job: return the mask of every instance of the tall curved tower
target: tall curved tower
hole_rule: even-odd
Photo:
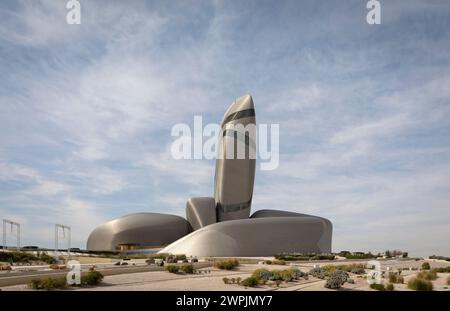
[[[225,114],[221,125],[222,129],[222,134],[219,138],[219,148],[216,163],[214,195],[216,207],[217,222],[229,220],[244,219],[249,217],[252,198],[255,174],[255,150],[256,125],[254,105],[251,95],[246,95],[236,99],[234,103],[229,107]]]

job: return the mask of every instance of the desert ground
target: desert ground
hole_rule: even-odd
[[[255,269],[262,268],[273,270],[287,268],[291,265],[268,265],[260,263],[255,264],[241,264],[232,271],[222,270],[212,267],[199,268],[195,274],[175,274],[164,271],[154,271],[106,275],[101,285],[87,288],[72,288],[68,290],[93,291],[162,291],[166,290],[191,291],[288,291],[326,291],[331,290],[324,287],[325,280],[309,276],[308,280],[302,279],[290,282],[282,282],[278,287],[274,285],[259,285],[255,287],[246,287],[235,284],[224,284],[223,278],[247,278]],[[421,265],[424,261],[395,259],[382,261],[382,271],[397,271],[404,268],[401,274],[404,278],[404,284],[395,284],[395,290],[409,290],[406,285],[409,279],[417,275]],[[368,261],[338,261],[301,262],[291,264],[304,272],[308,272],[314,267],[327,265],[358,264],[364,263]],[[351,290],[372,291],[364,275],[349,273],[350,278],[354,280],[354,284],[346,283],[338,290]],[[441,291],[448,291],[447,279],[450,273],[438,273],[438,278],[433,281],[434,290]],[[25,291],[30,290],[26,284],[18,285],[0,287],[1,291]],[[444,267],[449,266],[448,262],[429,261],[432,268]],[[383,278],[383,283],[387,284],[387,280]]]

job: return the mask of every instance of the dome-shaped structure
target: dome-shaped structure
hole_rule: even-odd
[[[184,218],[174,215],[154,213],[135,213],[112,220],[97,227],[90,235],[87,242],[87,249],[97,251],[113,251],[130,248],[161,248],[184,236],[190,232],[190,228],[189,224]]]

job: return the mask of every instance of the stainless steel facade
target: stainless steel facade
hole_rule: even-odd
[[[249,149],[253,146],[255,134],[252,130],[256,124],[254,106],[253,101],[250,95],[246,95],[237,99],[225,113],[222,123],[223,134],[219,138],[219,152],[216,164],[214,195],[217,212],[217,221],[222,221],[248,218],[250,215],[250,211],[255,175],[255,164],[256,160],[250,158],[249,152],[244,152],[244,159],[239,159],[237,153],[239,147]],[[231,128],[239,124],[250,129],[250,133],[243,133]],[[228,153],[228,148],[233,148],[232,152]],[[238,137],[244,137],[240,141]],[[231,154],[232,158],[227,157]]]
[[[282,252],[303,252],[326,253],[331,252],[332,232],[332,223],[324,218],[292,212],[276,210],[260,210],[250,216],[255,174],[255,159],[251,152],[255,152],[256,123],[254,104],[251,95],[245,95],[235,100],[226,112],[222,122],[222,132],[219,136],[219,145],[214,184],[214,197],[190,198],[186,205],[186,219],[176,216],[152,213],[144,213],[129,215],[109,222],[100,226],[93,231],[88,239],[87,248],[91,250],[115,250],[124,245],[136,245],[144,247],[166,246],[159,252],[200,256],[268,256]],[[244,155],[239,154],[239,146],[245,149]]]

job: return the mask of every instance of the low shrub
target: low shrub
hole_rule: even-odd
[[[242,280],[241,285],[247,287],[254,287],[258,284],[258,280],[255,277],[251,276]]]
[[[282,282],[283,281],[279,279],[275,281],[276,286],[279,287],[279,286]]]
[[[325,284],[325,287],[328,288],[333,289],[337,289],[339,288],[347,281],[348,277],[348,273],[344,271],[340,270],[335,270],[337,271],[332,272],[328,278]]]
[[[446,266],[448,267],[435,268],[432,270],[438,273],[450,273],[450,266]]]
[[[288,269],[290,270],[292,274],[294,279],[298,279],[306,276],[306,273],[302,272],[300,269],[296,268],[292,268]]]
[[[326,271],[323,268],[317,267],[318,268],[314,268],[309,271],[309,275],[310,275],[317,278],[324,279],[327,275]]]
[[[345,257],[347,259],[372,259],[377,257],[378,256],[371,253],[372,252],[366,253],[362,253],[363,252],[359,253],[349,253],[341,254],[340,252],[339,256]]]
[[[270,265],[272,264],[272,261],[271,260],[267,260],[266,259],[265,264]]]
[[[331,254],[325,254],[305,253],[307,254],[299,253],[283,253],[279,254],[275,254],[274,257],[279,260],[292,261],[300,261],[319,260],[334,260],[335,256]]]
[[[12,252],[0,252],[0,262],[4,262],[15,263],[19,262],[20,263],[29,263],[32,261],[37,261],[40,259],[39,258],[31,253],[30,253],[14,251]]]
[[[431,268],[429,263],[427,262],[423,262],[421,266],[422,270],[430,270],[430,268]]]
[[[185,264],[181,266],[181,271],[182,271],[187,274],[193,274],[194,272],[194,268],[192,264]]]
[[[362,264],[350,264],[346,265],[327,265],[322,267],[322,269],[323,269],[329,274],[337,270],[341,270],[346,272],[350,272],[356,274],[365,274],[365,266]]]
[[[224,270],[232,270],[239,265],[239,261],[235,259],[230,259],[232,260],[225,260],[217,262],[214,263],[214,267]]]
[[[146,264],[151,265],[151,264],[155,264],[155,262],[156,262],[154,258],[150,258],[150,259],[145,260]]]
[[[350,284],[355,284],[355,283],[354,279],[349,279],[346,281]]]
[[[179,266],[173,265],[167,265],[165,269],[169,272],[172,273],[178,273],[179,271]]]
[[[236,283],[239,284],[240,284],[241,280],[242,280],[241,277],[237,277],[236,279]]]
[[[258,269],[253,272],[252,275],[254,277],[258,280],[260,280],[267,281],[272,279],[273,277],[273,272],[270,271],[266,269],[262,268],[260,269]]]
[[[437,275],[436,271],[432,270],[430,271],[424,271],[420,272],[417,274],[417,278],[423,279],[425,280],[429,280],[429,281],[437,279]]]
[[[67,288],[67,284],[66,279],[65,277],[62,277],[58,278],[53,278],[35,279],[30,282],[29,287],[36,290],[46,290],[63,289]]]
[[[225,284],[229,284],[229,279],[226,277],[222,278],[222,279],[224,283]]]
[[[416,278],[411,279],[408,283],[408,288],[413,290],[424,291],[429,291],[433,290],[433,285],[430,281],[416,277]]]
[[[165,260],[166,263],[176,263],[177,261],[176,257],[172,255],[170,255],[166,257]]]
[[[370,288],[376,290],[381,291],[385,291],[386,289],[384,285],[383,284],[373,283],[374,284],[370,284]]]
[[[43,253],[37,258],[42,261],[48,264],[54,264],[58,261],[53,257],[48,255],[49,254]]]
[[[447,279],[447,285],[450,285],[450,275]]]
[[[294,275],[292,270],[290,269],[285,269],[287,270],[283,270],[279,271],[279,274],[282,280],[286,282],[290,282],[290,281],[294,280]]]
[[[365,269],[363,268],[354,268],[349,271],[350,272],[354,274],[365,274]]]
[[[198,259],[197,258],[193,258],[192,257],[191,262],[194,263],[198,262]]]
[[[402,284],[404,283],[404,279],[403,277],[392,272],[390,272],[388,278],[389,278],[389,282],[392,283]]]
[[[441,256],[433,255],[428,257],[431,259],[435,259],[442,260],[450,261],[450,257]]]
[[[394,288],[395,290],[394,284],[390,283],[388,285],[387,283],[386,290],[387,291],[394,291]]]
[[[104,277],[103,274],[98,271],[93,270],[95,271],[90,271],[86,274],[81,276],[81,285],[84,286],[90,286],[97,285],[101,283]]]

